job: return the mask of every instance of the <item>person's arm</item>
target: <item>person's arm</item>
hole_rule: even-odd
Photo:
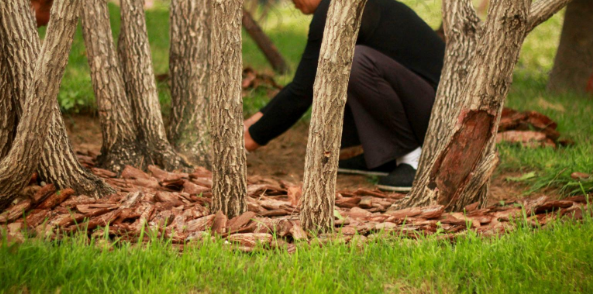
[[[248,129],[250,137],[259,145],[265,145],[271,140],[279,136],[287,130],[299,120],[312,104],[313,94],[313,87],[317,70],[319,56],[327,12],[329,5],[329,1],[322,1],[320,5],[315,13],[309,29],[308,41],[294,78],[292,82],[288,85],[268,103],[265,107],[260,110],[264,115]]]

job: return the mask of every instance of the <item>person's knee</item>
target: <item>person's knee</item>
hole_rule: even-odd
[[[372,49],[366,46],[358,45],[355,48],[353,60],[350,77],[349,86],[350,91],[356,89],[357,85],[366,81],[373,72],[372,67],[373,67],[370,52]]]
[[[370,54],[372,50],[371,48],[363,45],[356,45],[355,48],[352,66],[352,72],[357,71],[361,69],[367,68],[370,62]]]

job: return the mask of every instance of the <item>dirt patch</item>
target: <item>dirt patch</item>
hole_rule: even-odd
[[[551,199],[561,200],[564,197],[558,189],[549,188],[544,190],[538,191],[534,193],[528,194],[529,187],[526,183],[508,181],[507,178],[516,178],[522,176],[524,173],[516,172],[505,172],[493,176],[490,187],[487,206],[515,201],[517,199],[547,196]]]
[[[308,134],[308,124],[301,122],[271,143],[247,155],[248,175],[251,176],[258,175],[264,177],[291,182],[297,184],[302,182],[304,170],[304,163]],[[64,118],[70,139],[72,143],[74,150],[85,154],[89,152],[96,154],[100,153],[102,139],[100,125],[98,117],[83,115],[71,115]],[[338,189],[375,188],[372,179],[364,176],[348,175],[339,175],[337,181]]]

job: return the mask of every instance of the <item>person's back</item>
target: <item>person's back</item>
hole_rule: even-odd
[[[397,61],[425,79],[436,88],[438,83],[442,67],[445,45],[443,41],[428,24],[423,21],[415,12],[404,4],[393,0],[369,0],[365,9],[357,45],[365,45],[381,52]],[[323,0],[322,3],[331,2],[328,0]]]

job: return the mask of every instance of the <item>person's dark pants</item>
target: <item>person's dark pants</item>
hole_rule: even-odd
[[[422,145],[426,134],[431,112],[435,97],[435,90],[429,83],[394,60],[378,51],[368,47],[359,45],[355,47],[355,52],[349,84],[342,139],[342,148],[362,145],[366,162],[368,168],[374,168],[409,153]]]

